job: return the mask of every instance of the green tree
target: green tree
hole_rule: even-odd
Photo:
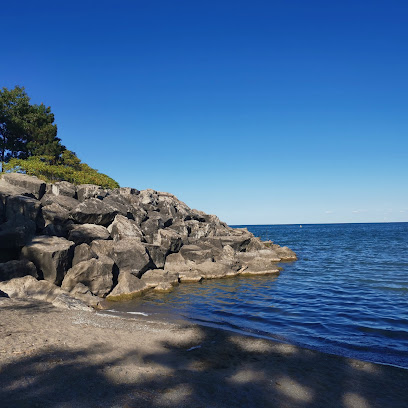
[[[9,161],[12,158],[18,158],[25,159],[31,156],[47,155],[53,157],[55,163],[65,149],[57,135],[57,127],[54,123],[54,116],[51,111],[51,108],[42,104],[38,105],[31,105],[29,98],[23,87],[16,86],[12,91],[4,87],[0,92],[0,157],[3,172],[4,163]]]
[[[57,126],[54,122],[54,114],[51,113],[51,108],[41,104],[39,105],[31,105],[30,112],[27,116],[26,121],[26,139],[27,137],[26,154],[27,157],[44,155],[53,157],[56,162],[60,156],[66,149],[61,143],[61,139],[57,137]]]
[[[26,119],[30,109],[29,98],[23,88],[16,86],[15,88],[9,91],[7,88],[3,88],[0,92],[0,158],[3,172],[3,163],[7,161],[12,157],[17,158],[25,151],[26,139],[26,135],[25,131],[26,127]]]
[[[48,182],[52,182],[65,180],[77,184],[95,184],[107,188],[113,188],[120,187],[118,183],[108,176],[97,171],[81,161],[74,152],[69,151],[61,143],[61,139],[57,137],[57,128],[51,108],[44,105],[31,105],[30,100],[23,87],[16,86],[12,91],[4,87],[0,92],[0,149],[1,171],[20,172],[36,176]]]

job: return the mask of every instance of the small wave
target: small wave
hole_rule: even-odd
[[[142,312],[132,312],[130,311],[125,313],[129,314],[140,315],[146,316],[149,316],[149,314]]]

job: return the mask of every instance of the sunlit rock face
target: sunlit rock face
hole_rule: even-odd
[[[1,279],[5,281],[30,275],[32,279],[46,280],[51,285],[62,286],[61,292],[93,306],[100,304],[97,299],[105,297],[112,300],[127,299],[141,294],[148,290],[167,291],[180,282],[191,282],[247,274],[275,274],[280,272],[276,262],[297,260],[294,252],[271,242],[263,242],[245,229],[233,229],[217,217],[190,208],[171,194],[148,189],[141,191],[131,188],[108,190],[90,184],[77,186],[63,181],[47,185],[37,178],[19,174],[6,174],[0,181],[0,263]],[[13,284],[13,296],[21,295],[28,296],[27,291],[14,289],[17,284],[27,282],[20,279]],[[16,262],[22,267],[16,272]],[[62,299],[59,303],[67,305]]]

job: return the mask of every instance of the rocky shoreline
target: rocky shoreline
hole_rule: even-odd
[[[242,275],[279,274],[278,262],[296,260],[296,254],[287,247],[281,247],[271,242],[263,242],[245,229],[233,229],[216,217],[190,208],[171,194],[148,189],[141,191],[131,188],[120,188],[109,190],[90,184],[76,186],[67,182],[46,183],[35,177],[14,173],[4,174],[0,182],[0,294],[14,298],[29,298],[48,301],[59,307],[88,310],[102,306],[104,299],[118,301],[131,298],[148,290],[168,291],[180,283]]]

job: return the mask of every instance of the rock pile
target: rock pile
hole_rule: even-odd
[[[296,256],[289,248],[276,245],[271,242],[263,242],[244,229],[232,229],[216,217],[190,208],[173,195],[148,189],[141,191],[130,188],[107,190],[95,185],[74,185],[67,182],[47,184],[35,177],[16,173],[4,174],[0,182],[0,290],[11,296],[29,296],[41,298],[71,307],[83,307],[75,299],[84,302],[88,305],[97,306],[103,298],[118,300],[130,298],[147,290],[167,291],[180,282],[196,282],[202,280],[247,274],[279,274],[276,262],[296,260]]]

